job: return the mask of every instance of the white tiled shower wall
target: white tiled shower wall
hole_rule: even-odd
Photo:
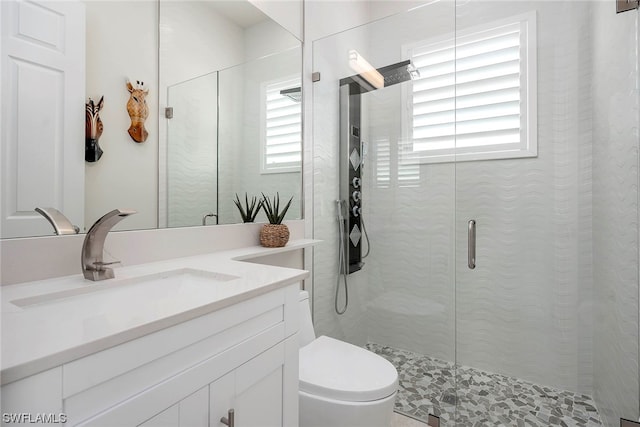
[[[375,173],[376,145],[381,142],[396,143],[401,134],[398,115],[401,93],[370,94],[365,114],[369,121],[368,158],[365,168],[365,217],[373,248],[364,270],[349,277],[350,305],[346,315],[338,317],[333,310],[337,265],[337,228],[334,203],[338,196],[337,170],[338,112],[337,80],[351,73],[334,57],[356,45],[377,67],[398,61],[398,49],[388,52],[396,33],[411,31],[409,24],[387,28],[381,23],[314,43],[314,71],[321,71],[323,80],[313,85],[314,227],[316,237],[326,242],[314,250],[315,321],[318,332],[343,338],[358,344],[371,341],[416,351],[452,361],[457,343],[457,362],[593,396],[609,425],[616,425],[615,416],[638,417],[638,302],[637,155],[638,125],[636,55],[637,13],[615,15],[611,2],[490,2],[477,0],[457,4],[455,26],[459,29],[536,9],[538,24],[538,158],[419,166],[417,187],[376,188]],[[466,225],[470,218],[478,220],[478,268],[472,272],[466,268]],[[439,23],[454,26],[453,7],[448,12],[441,9]],[[374,7],[361,13],[378,17]],[[386,2],[375,2],[381,11]]]
[[[621,417],[638,419],[638,207],[638,143],[639,139],[638,76],[638,12],[634,11],[615,15],[609,2],[594,2],[593,7],[593,225],[594,328],[594,397],[606,425],[617,426]]]

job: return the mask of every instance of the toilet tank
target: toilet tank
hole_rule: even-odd
[[[299,347],[303,347],[316,339],[312,321],[309,297],[309,293],[306,291],[301,291],[299,295],[300,328],[299,333]]]

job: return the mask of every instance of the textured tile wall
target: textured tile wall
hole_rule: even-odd
[[[639,402],[638,365],[638,117],[637,54],[638,16],[636,11],[614,14],[614,5],[607,2],[593,2],[593,114],[594,118],[593,165],[593,212],[595,316],[594,329],[594,396],[605,425],[618,426],[620,417],[637,419]]]
[[[217,149],[217,126],[215,121],[209,118],[217,116],[217,103],[210,101],[217,98],[217,83],[216,74],[210,74],[194,80],[187,81],[169,88],[168,101],[174,109],[174,118],[168,122],[167,171],[167,206],[168,227],[200,225],[204,214],[216,211]]]
[[[458,163],[456,170],[456,256],[457,361],[463,364],[575,392],[591,393],[591,323],[592,279],[589,273],[591,248],[590,223],[591,188],[581,180],[591,175],[590,51],[589,2],[516,2],[505,7],[504,2],[472,1],[458,7],[457,28],[462,29],[508,16],[535,10],[537,15],[538,158]],[[478,267],[471,272],[460,261],[466,257],[466,221],[475,217],[478,225]]]

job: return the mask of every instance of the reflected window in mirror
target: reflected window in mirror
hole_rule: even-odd
[[[290,76],[286,78],[263,83],[261,87],[263,113],[261,117],[261,173],[277,173],[296,172],[300,171],[302,158],[301,105],[301,81],[299,76]]]

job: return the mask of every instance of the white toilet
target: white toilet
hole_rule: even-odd
[[[398,374],[393,365],[383,358],[365,349],[325,336],[316,339],[311,317],[308,292],[302,291],[300,295],[300,306],[299,395],[299,427],[390,427],[398,384]]]

